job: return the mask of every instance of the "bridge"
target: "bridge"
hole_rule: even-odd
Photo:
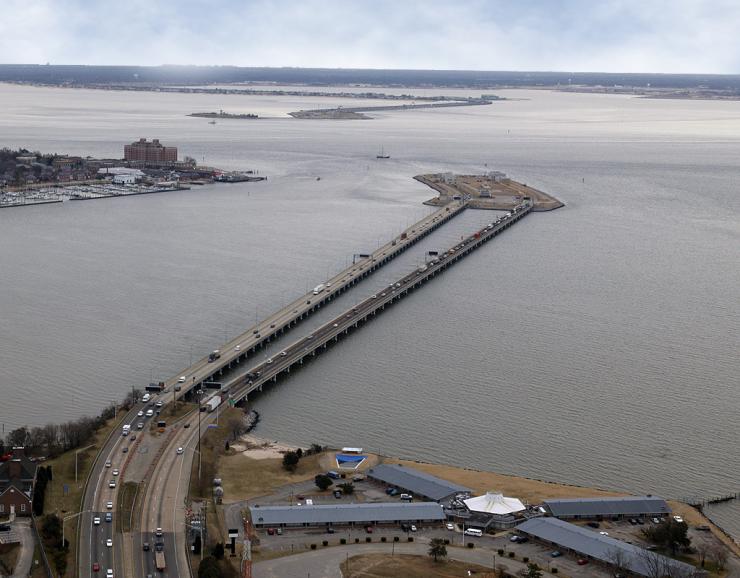
[[[171,391],[179,385],[182,389],[181,397],[205,383],[217,381],[221,375],[253,354],[263,346],[292,328],[328,302],[334,299],[412,246],[438,228],[465,210],[468,206],[467,200],[453,202],[428,215],[373,252],[359,255],[353,264],[324,282],[322,290],[316,294],[313,290],[277,311],[220,347],[220,358],[210,361],[206,356],[165,382],[164,390]],[[178,383],[180,375],[186,378],[184,383]]]
[[[302,365],[307,358],[315,356],[321,351],[359,327],[373,317],[409,294],[503,232],[531,212],[533,208],[531,201],[525,201],[516,207],[513,211],[467,237],[448,250],[412,272],[405,275],[381,290],[319,327],[311,334],[296,341],[274,356],[251,368],[247,374],[236,377],[221,385],[221,389],[228,392],[229,398],[235,403],[246,399],[249,394],[255,391],[261,391],[266,383],[276,381],[282,375],[290,373],[291,369],[298,365]]]

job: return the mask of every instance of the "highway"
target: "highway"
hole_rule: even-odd
[[[137,446],[152,436],[148,421],[143,430],[131,429],[137,438],[132,447],[131,436],[123,437],[117,430],[106,443],[93,466],[83,503],[86,513],[81,516],[79,561],[81,577],[90,578],[97,575],[91,571],[93,563],[100,563],[100,577],[111,567],[116,576],[136,577],[159,576],[166,578],[190,575],[185,532],[185,504],[192,462],[196,455],[199,414],[203,422],[202,431],[215,414],[193,412],[174,424],[169,424],[159,451],[154,455],[136,451]],[[427,281],[512,225],[531,211],[531,203],[524,202],[513,211],[457,243],[447,251],[431,258],[426,264],[412,271],[285,348],[271,358],[248,368],[222,387],[237,402],[302,362],[308,356],[312,356]],[[300,321],[321,305],[366,276],[422,237],[466,208],[466,202],[462,201],[433,213],[384,246],[326,282],[326,287],[315,295],[313,291],[285,307],[221,348],[221,358],[210,363],[206,357],[166,382],[166,386],[159,399],[169,401],[175,397],[176,385],[182,386],[180,396],[235,363],[239,363],[260,346]],[[112,501],[115,509],[118,499],[118,492],[131,459],[138,464],[150,464],[139,499],[141,518],[134,522],[134,531],[123,535],[114,531],[115,520],[106,523],[107,502]],[[157,573],[154,559],[157,542],[162,542],[167,569]],[[135,413],[146,408],[139,403],[126,417],[124,422],[135,426],[141,419]],[[114,468],[120,471],[115,488],[108,488]],[[94,516],[102,518],[99,525],[93,524]],[[162,529],[162,537],[155,536],[157,527]],[[125,454],[122,448],[131,446],[133,450]],[[180,375],[185,376],[185,383],[178,383]],[[175,452],[178,447],[184,448],[182,455]],[[149,550],[144,550],[144,542],[149,543]],[[107,546],[107,539],[112,539],[112,546]]]
[[[114,576],[121,576],[121,557],[122,545],[120,533],[115,532],[115,519],[106,522],[106,513],[111,513],[114,518],[118,494],[127,453],[123,453],[123,448],[131,445],[130,437],[121,436],[121,428],[116,428],[106,442],[98,454],[89,474],[87,487],[83,499],[78,534],[78,565],[81,578],[90,578],[96,575],[104,575],[109,568],[114,570]],[[127,413],[122,423],[130,423],[137,419],[137,412],[143,408],[143,404],[139,404]],[[109,484],[112,479],[116,479],[116,488],[110,488]],[[93,566],[96,562],[100,567],[99,572],[93,572]],[[120,471],[118,476],[112,476],[113,469]],[[109,501],[113,503],[113,509],[106,508]],[[113,542],[113,546],[106,546],[109,539]],[[95,518],[99,518],[99,524],[94,523]],[[106,462],[110,462],[110,467],[106,467]]]

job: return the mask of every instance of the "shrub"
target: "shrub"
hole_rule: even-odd
[[[366,543],[370,543],[372,540],[373,539],[369,536],[368,535],[365,539]]]
[[[529,557],[526,557],[526,556],[522,558],[522,562],[525,563],[525,564],[529,562]]]
[[[446,545],[450,545],[450,540],[448,539],[444,539],[444,544]]]
[[[341,538],[340,540],[340,544],[345,545],[347,542],[348,541],[344,538]]]
[[[381,537],[381,542],[385,543],[387,540],[388,539],[384,536]]]
[[[558,568],[554,567],[550,569],[550,572],[553,574],[557,574],[558,572]]]
[[[399,538],[398,536],[394,536],[393,539],[394,542],[399,542]]]
[[[467,547],[471,549],[474,548],[475,544],[472,542],[468,542],[467,545]]]
[[[328,540],[324,540],[323,539],[322,544],[324,547],[328,546],[329,543]]]
[[[508,554],[509,558],[515,558],[515,553],[510,551]]]
[[[311,550],[316,550],[317,546],[315,543],[312,543],[310,546]]]
[[[502,557],[504,556],[504,550],[501,548],[500,547],[497,551],[498,555]]]
[[[356,544],[360,543],[360,539],[359,538],[355,538],[355,542]]]
[[[407,540],[408,542],[412,542],[414,541],[414,537],[412,536],[408,536]]]

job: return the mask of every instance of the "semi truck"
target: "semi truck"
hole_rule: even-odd
[[[130,424],[124,424],[122,428],[122,435],[124,436],[128,436],[130,432],[131,428]]]
[[[320,284],[314,288],[313,291],[313,295],[317,295],[324,291],[325,287],[325,285],[324,284]]]
[[[155,559],[156,569],[162,573],[166,568],[165,558],[164,551],[157,549],[155,552]]]
[[[206,403],[206,409],[209,413],[214,411],[220,405],[222,400],[220,396],[213,396],[213,397],[209,399]]]

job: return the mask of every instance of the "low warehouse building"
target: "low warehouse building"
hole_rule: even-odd
[[[546,512],[554,517],[564,519],[589,519],[612,518],[645,517],[663,517],[670,514],[671,510],[663,498],[648,495],[644,496],[562,499],[547,500],[543,504]]]
[[[611,567],[618,567],[623,571],[646,577],[659,576],[702,576],[707,574],[690,565],[598,533],[581,526],[553,518],[542,517],[528,520],[515,528],[521,533],[555,546],[562,550],[574,553],[586,559],[597,561]]]
[[[341,525],[362,525],[412,523],[425,523],[440,522],[446,519],[441,505],[427,502],[418,503],[369,503],[325,505],[280,506],[250,507],[253,526],[258,528],[269,527],[295,527]]]
[[[469,496],[472,492],[469,488],[443,480],[432,475],[398,464],[380,464],[367,471],[367,477],[371,479],[397,489],[409,492],[415,496],[437,502],[447,501],[459,495]]]

